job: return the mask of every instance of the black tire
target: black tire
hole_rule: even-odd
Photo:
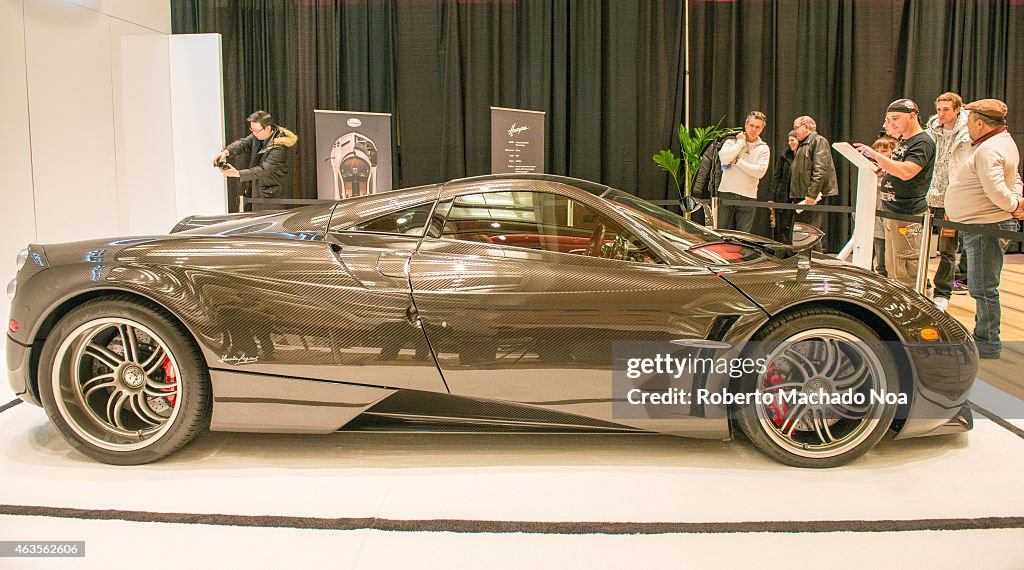
[[[793,312],[771,322],[755,335],[745,357],[756,360],[765,357],[765,372],[745,375],[733,389],[749,394],[757,392],[774,394],[775,402],[753,401],[733,406],[730,411],[734,422],[761,452],[786,465],[808,468],[828,468],[846,464],[865,454],[884,437],[895,416],[898,404],[871,397],[870,391],[898,396],[900,388],[897,367],[889,349],[872,329],[862,322],[842,312],[826,308],[808,308]],[[780,391],[799,394],[849,394],[851,398],[865,396],[866,404],[810,404],[789,406],[777,399]]]
[[[175,452],[209,426],[211,407],[211,392],[208,370],[188,332],[156,305],[125,296],[114,296],[89,301],[72,310],[58,322],[44,343],[39,362],[39,391],[44,408],[61,435],[78,451],[101,462],[119,465],[137,465],[156,461]]]

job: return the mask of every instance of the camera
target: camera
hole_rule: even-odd
[[[217,168],[222,169],[222,170],[230,168],[231,166],[227,161],[226,159],[220,159],[216,164]]]

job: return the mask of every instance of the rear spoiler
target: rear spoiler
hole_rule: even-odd
[[[204,227],[227,221],[235,221],[250,218],[265,216],[279,212],[276,210],[265,210],[256,212],[245,212],[228,214],[206,215],[195,215],[186,217],[177,223],[170,231],[171,234]]]

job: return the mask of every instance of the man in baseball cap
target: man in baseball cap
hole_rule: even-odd
[[[1006,126],[1007,105],[997,99],[982,99],[965,105],[969,113],[967,125],[973,149],[959,166],[950,173],[950,180],[945,199],[946,213],[950,221],[968,224],[983,229],[1017,231],[1016,218],[1024,218],[1024,199],[1021,195],[1021,181],[1018,171],[1020,155],[1017,147]],[[976,323],[974,333],[980,356],[984,358],[999,358],[1001,349],[1000,334],[1001,311],[998,290],[1003,263],[1004,247],[1001,238],[964,230],[961,232],[964,252],[967,257],[969,294],[976,300]]]
[[[886,112],[916,113],[916,114],[920,115],[920,111],[916,103],[910,99],[902,98],[904,99],[898,99],[892,102],[888,107]]]
[[[923,130],[919,120],[920,112],[918,105],[910,99],[902,98],[891,102],[886,111],[886,124],[901,141],[888,157],[866,145],[856,144],[858,150],[875,161],[884,172],[879,190],[884,210],[892,213],[916,216],[921,215],[927,210],[927,193],[930,186],[936,151],[935,141]],[[884,218],[886,260],[885,264],[890,277],[912,288],[916,287],[921,230],[921,223]]]

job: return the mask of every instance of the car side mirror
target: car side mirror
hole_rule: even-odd
[[[706,206],[700,199],[688,195],[683,197],[680,201],[680,206],[683,211],[688,213],[692,213]]]
[[[689,195],[681,198],[679,204],[682,211],[688,214],[691,214],[699,210],[703,211],[704,217],[704,225],[707,227],[714,227],[711,225],[712,215],[711,209],[704,201]]]
[[[793,247],[797,252],[813,248],[819,242],[824,238],[824,232],[816,227],[805,223],[795,223],[793,231]]]

